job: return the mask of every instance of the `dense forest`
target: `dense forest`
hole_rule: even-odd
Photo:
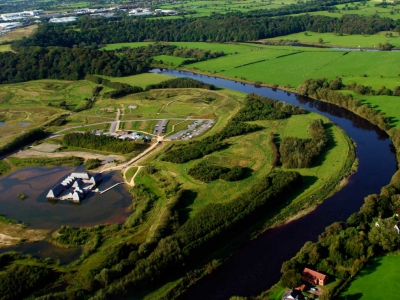
[[[396,21],[388,18],[368,17],[353,15],[344,15],[340,18],[334,18],[326,16],[312,15],[291,16],[271,18],[260,16],[249,16],[221,15],[217,14],[209,17],[199,18],[165,19],[150,20],[138,19],[133,22],[129,17],[113,22],[101,19],[81,18],[75,30],[70,29],[68,25],[40,24],[38,31],[32,37],[14,42],[12,47],[27,46],[59,46],[70,47],[77,46],[81,47],[111,43],[136,42],[147,40],[160,41],[210,41],[217,42],[248,41],[280,36],[304,31],[325,32],[334,32],[350,34],[371,34],[387,30],[400,29],[400,20]]]
[[[68,133],[63,136],[62,145],[70,147],[76,147],[88,149],[93,149],[103,151],[110,151],[110,152],[126,154],[135,151],[142,151],[148,147],[146,144],[138,143],[131,141],[127,141],[118,139],[114,137],[102,135],[100,136],[85,132],[87,133]]]
[[[77,48],[52,47],[50,48],[26,47],[18,48],[18,53],[10,52],[0,52],[0,83],[11,83],[48,78],[74,80],[83,79],[86,74],[94,74],[110,76],[121,76],[130,75],[147,71],[149,68],[150,58],[147,58],[142,61],[137,60],[133,57],[128,58],[123,56],[118,56],[110,52]]]

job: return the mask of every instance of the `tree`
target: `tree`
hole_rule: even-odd
[[[295,269],[291,269],[283,273],[283,274],[281,278],[281,284],[285,286],[286,287],[291,288],[299,286],[301,284],[302,280],[301,274],[296,270]]]
[[[319,38],[318,42],[319,44],[323,44],[323,39],[321,38]]]

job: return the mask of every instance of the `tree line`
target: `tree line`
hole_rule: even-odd
[[[328,139],[324,126],[322,119],[318,119],[312,121],[308,127],[308,131],[311,135],[311,139],[303,139],[295,137],[284,137],[281,142],[279,148],[280,160],[283,166],[289,168],[307,168],[311,167],[316,158],[318,157],[327,145]]]
[[[148,20],[144,19],[136,19],[133,23],[131,18],[124,18],[113,21],[106,19],[81,18],[73,31],[68,24],[41,24],[36,32],[32,37],[13,42],[13,47],[25,46],[39,46],[44,47],[53,46],[74,47],[72,46],[86,47],[92,44],[99,45],[103,44],[129,42],[138,42],[147,40],[160,41],[192,41],[235,42],[264,39],[305,31],[322,32],[339,32],[349,34],[374,34],[381,31],[387,31],[400,28],[400,21],[387,18],[380,18],[376,16],[368,17],[356,15],[344,15],[340,18],[317,15],[286,16],[273,18],[255,13],[253,14],[228,14],[224,15],[216,14],[209,17],[195,18],[167,19]]]
[[[17,53],[11,52],[0,52],[0,67],[2,71],[0,74],[0,82],[5,83],[13,83],[33,80],[50,78],[55,79],[76,80],[83,79],[86,74],[95,74],[118,77],[140,73],[148,71],[150,62],[148,57],[141,62],[133,57],[128,58],[123,56],[118,56],[111,52],[79,48],[53,47],[19,47]]]
[[[141,144],[131,141],[127,141],[118,139],[114,137],[103,135],[98,136],[91,133],[85,132],[87,133],[69,133],[64,135],[62,141],[62,145],[69,147],[76,147],[88,149],[95,149],[101,151],[108,151],[116,153],[120,153],[124,154],[136,151],[142,152],[149,146],[145,144]]]
[[[18,149],[36,141],[45,138],[48,134],[41,129],[33,129],[29,131],[28,131],[17,137],[7,144],[1,147],[0,150],[0,156],[8,154]]]
[[[392,126],[389,118],[380,112],[366,104],[363,104],[361,100],[352,96],[351,94],[344,94],[335,90],[345,89],[346,87],[342,84],[341,79],[338,77],[331,81],[325,78],[315,79],[307,79],[296,89],[300,95],[308,96],[318,100],[321,99],[345,108],[370,121],[371,123],[376,125],[385,130],[389,130]]]
[[[163,42],[154,42],[156,43],[146,45],[146,46],[134,48],[128,47],[123,47],[119,49],[115,50],[116,53],[124,55],[130,55],[134,54],[139,57],[142,56],[146,57],[150,57],[160,55],[166,55],[179,57],[188,59],[184,61],[180,64],[185,64],[197,62],[220,57],[226,54],[222,51],[212,51],[204,49],[183,47],[178,47],[178,46]]]

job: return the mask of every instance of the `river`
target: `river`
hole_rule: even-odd
[[[240,249],[218,269],[210,275],[205,277],[186,291],[179,299],[229,299],[232,295],[246,296],[257,295],[279,281],[280,275],[281,264],[296,254],[306,241],[316,241],[319,234],[323,232],[326,227],[336,221],[346,220],[353,213],[358,211],[367,195],[380,192],[381,187],[388,184],[396,169],[396,162],[392,145],[386,133],[362,118],[346,110],[335,105],[314,100],[291,93],[264,87],[257,88],[252,85],[219,78],[181,71],[156,69],[151,71],[178,77],[188,77],[221,87],[248,93],[254,93],[302,107],[326,117],[345,130],[348,135],[357,143],[356,155],[359,160],[358,172],[351,176],[347,185],[331,197],[327,199],[312,212],[306,216],[282,226],[267,231],[245,245]]]

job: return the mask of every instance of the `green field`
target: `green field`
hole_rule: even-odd
[[[387,42],[391,44],[396,47],[400,47],[400,36],[395,32],[384,31],[374,35],[352,35],[346,34],[340,35],[329,33],[303,32],[279,37],[275,38],[267,39],[264,41],[283,41],[287,40],[292,41],[298,41],[302,43],[313,44],[334,47],[345,47],[358,48],[359,46],[362,48],[378,48],[379,43],[383,44]],[[319,39],[323,39],[323,43],[319,43]],[[388,34],[392,34],[392,36],[384,36]]]
[[[100,76],[107,79],[111,80],[112,81],[130,84],[130,85],[135,86],[139,86],[143,88],[150,84],[156,84],[166,80],[172,79],[173,77],[167,75],[154,73],[145,73],[141,74],[123,77],[116,77]]]
[[[187,60],[186,58],[176,57],[177,56],[164,55],[157,55],[159,56],[154,56],[153,59],[157,61],[162,61],[162,64],[166,66],[172,66],[170,67],[179,66],[183,61]]]
[[[375,88],[380,88],[383,84],[387,87],[392,88],[398,84],[398,76],[399,72],[395,67],[400,56],[399,52],[354,52],[338,51],[326,49],[319,49],[299,47],[281,46],[271,46],[269,47],[260,47],[259,50],[252,50],[248,56],[246,53],[230,55],[213,60],[186,65],[185,68],[192,69],[211,74],[218,74],[221,76],[233,79],[243,79],[251,81],[259,81],[268,84],[276,84],[281,86],[285,86],[289,85],[293,88],[301,84],[305,79],[314,78],[324,78],[333,79],[337,76],[342,77],[345,83],[358,82],[362,83],[366,82]],[[255,62],[248,65],[240,66],[250,62],[253,56]],[[359,76],[363,74],[367,74],[367,79]]]
[[[297,2],[294,0],[285,0],[281,1],[273,0],[271,1],[255,0],[231,1],[227,0],[201,1],[182,1],[177,4],[165,4],[157,5],[157,8],[181,10],[190,13],[191,18],[192,17],[208,16],[214,13],[218,13],[223,14],[231,12],[247,12],[252,10],[269,9],[281,7],[285,5],[295,4]],[[170,18],[169,16],[164,18]]]
[[[197,42],[170,42],[169,44],[175,45],[179,47],[196,48],[213,51],[222,51],[226,54],[240,53],[250,51],[264,46],[260,45],[252,44],[228,43],[219,43]],[[133,48],[142,47],[153,43],[151,42],[137,42],[133,43],[123,43],[109,44],[102,49],[109,51],[109,50],[114,50],[119,49],[123,47],[128,47]]]
[[[6,44],[4,45],[0,45],[0,52],[13,51],[11,50],[11,46],[10,44]]]
[[[398,267],[400,263],[400,255],[396,254],[393,254],[378,258],[373,261],[357,275],[355,279],[341,296],[341,299],[351,300],[352,299],[360,299],[377,300],[393,298],[393,295],[397,294],[400,287],[400,275],[398,271]]]
[[[170,176],[177,176],[179,173],[179,180],[182,184],[183,188],[190,189],[198,195],[190,207],[191,211],[190,215],[194,214],[202,208],[205,204],[212,202],[223,202],[228,201],[246,190],[256,178],[260,179],[271,171],[271,162],[273,157],[272,150],[269,144],[269,132],[279,133],[281,139],[286,136],[297,136],[303,138],[309,137],[307,130],[308,125],[312,120],[322,117],[311,112],[310,114],[294,116],[286,120],[272,121],[261,121],[256,123],[262,125],[267,129],[261,131],[229,139],[231,146],[226,149],[207,156],[207,161],[227,167],[239,166],[252,168],[252,176],[238,182],[229,182],[218,180],[208,183],[203,183],[193,179],[186,172],[198,162],[198,160],[189,162],[184,164],[173,164],[156,160],[151,157],[147,161]],[[331,142],[334,147],[330,147],[326,152],[322,162],[309,169],[295,169],[303,175],[313,177],[318,177],[316,181],[305,189],[296,199],[300,199],[308,196],[322,187],[331,176],[339,171],[342,167],[348,151],[348,146],[343,136],[343,133],[335,127],[329,127],[328,133],[332,140]],[[251,153],[249,156],[249,149],[251,149]],[[146,176],[143,172],[141,176]]]
[[[55,118],[59,115],[67,112],[58,106],[63,100],[68,107],[74,108],[79,106],[86,102],[83,98],[90,98],[95,84],[90,82],[83,81],[41,80],[22,83],[0,85],[0,121],[2,125],[0,127],[0,146],[9,141],[22,132],[43,125]]]

